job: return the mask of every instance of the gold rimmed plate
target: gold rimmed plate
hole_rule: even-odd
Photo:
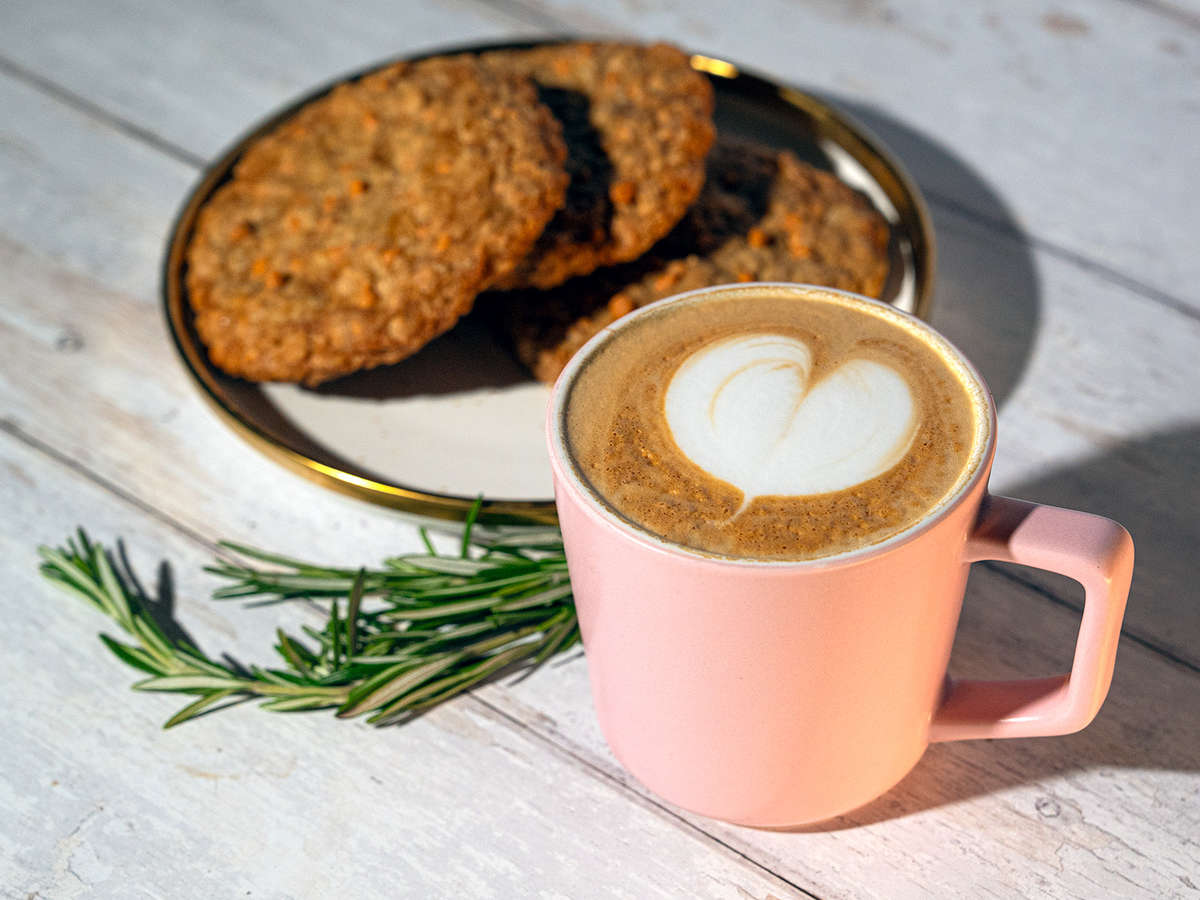
[[[398,364],[348,376],[313,389],[291,384],[253,383],[226,375],[211,363],[193,327],[185,280],[185,253],[199,209],[231,173],[239,157],[252,142],[341,81],[354,80],[395,60],[370,66],[309,93],[255,126],[211,164],[188,196],[169,236],[161,284],[168,324],[186,368],[206,398],[234,430],[274,460],[330,488],[425,519],[462,520],[480,494],[485,498],[480,520],[493,524],[555,521],[549,465],[541,433],[548,388],[532,379],[492,338],[487,326],[471,315],[414,356]],[[718,131],[787,149],[866,193],[891,225],[891,270],[882,298],[900,308],[927,318],[931,297],[935,247],[928,215],[915,185],[883,146],[843,114],[809,94],[745,72],[730,62],[696,54],[690,62],[712,80],[716,98],[715,119]],[[478,52],[536,46],[531,42],[450,47],[436,53]]]

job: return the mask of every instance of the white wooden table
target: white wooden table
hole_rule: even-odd
[[[1200,6],[1193,0],[850,3],[742,0],[733,19],[717,0],[588,5],[567,0],[459,0],[441,7],[378,1],[346,7],[312,1],[185,3],[10,1],[0,5],[0,527],[4,648],[0,656],[0,892],[6,897],[985,897],[1200,897],[1200,589],[1200,252]],[[108,542],[120,537],[147,579],[168,560],[179,618],[209,651],[265,663],[280,608],[251,610],[207,599],[216,583],[199,571],[220,536],[326,561],[365,563],[419,546],[413,529],[388,512],[336,496],[279,468],[247,447],[206,409],[176,360],[160,316],[157,267],[171,217],[202,165],[252,121],[313,85],[377,59],[445,44],[569,32],[665,38],[817,92],[853,113],[897,152],[929,197],[941,250],[934,322],[978,362],[1002,405],[995,490],[1111,515],[1133,531],[1139,555],[1111,696],[1094,724],[1071,738],[935,745],[903,784],[869,807],[819,829],[785,834],[728,826],[668,807],[631,781],[607,752],[591,714],[585,659],[577,653],[521,682],[491,684],[403,727],[379,730],[317,714],[278,716],[245,705],[163,732],[179,697],[130,693],[132,676],[95,639],[106,623],[83,605],[44,586],[36,574],[35,545],[60,541],[78,523]],[[1067,581],[988,564],[974,572],[951,670],[966,675],[1039,674],[1066,667],[1078,618],[1079,590]]]

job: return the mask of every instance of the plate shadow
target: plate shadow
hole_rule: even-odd
[[[1005,200],[980,172],[933,137],[872,106],[818,91],[815,95],[848,114],[890,149],[917,183],[928,202],[938,248],[931,324],[941,331],[978,367],[999,406],[1003,405],[1021,379],[1027,367],[1040,322],[1041,291],[1031,244]]]

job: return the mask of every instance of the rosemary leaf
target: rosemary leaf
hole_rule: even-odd
[[[562,537],[557,528],[530,528],[488,540],[484,544],[490,548],[516,547],[524,549],[533,548],[562,549]]]
[[[338,705],[337,701],[324,696],[295,696],[293,697],[279,697],[268,700],[260,704],[260,709],[284,712],[291,711],[303,711],[327,708]]]
[[[205,710],[220,701],[237,693],[236,688],[214,691],[183,707],[164,723],[163,728],[167,729],[193,718],[200,714]]]
[[[435,572],[453,575],[474,575],[493,566],[495,564],[483,559],[468,559],[430,555],[396,557],[387,561],[389,564],[404,563],[428,572]]]
[[[465,559],[468,558],[471,541],[472,532],[482,506],[483,500],[482,496],[478,496],[470,508],[466,517],[461,540],[460,556]]]
[[[385,706],[367,721],[372,724],[383,725],[400,713],[428,707],[457,694],[528,655],[526,647],[518,646],[494,655],[451,676],[427,684],[421,688],[413,691]]]
[[[306,679],[297,674],[263,669],[257,666],[250,666],[250,672],[256,680],[287,688],[307,685]]]
[[[406,664],[401,664],[388,669],[376,678],[379,682],[371,691],[367,692],[356,702],[351,698],[337,713],[338,718],[350,718],[367,711],[389,703],[407,691],[456,663],[461,658],[461,654],[448,654],[443,657],[416,667],[410,667]]]
[[[159,676],[165,674],[157,663],[145,650],[120,643],[107,635],[101,633],[100,639],[116,657],[127,665],[140,670],[152,676]]]
[[[182,692],[188,693],[200,691],[223,690],[239,690],[248,686],[248,681],[230,676],[225,678],[204,674],[182,674],[153,677],[137,682],[133,685],[134,690],[151,691]]]
[[[440,556],[426,533],[421,537],[428,553],[391,557],[375,569],[323,566],[229,542],[221,543],[225,555],[205,569],[226,582],[214,592],[214,599],[246,599],[256,604],[305,599],[325,610],[324,627],[300,626],[310,645],[278,629],[274,649],[284,668],[245,667],[227,657],[216,659],[160,626],[131,572],[113,562],[109,553],[81,529],[57,548],[40,548],[40,569],[45,578],[104,614],[123,631],[132,643],[101,634],[102,643],[122,662],[146,676],[132,686],[137,690],[190,694],[196,697],[167,721],[166,728],[188,721],[231,700],[259,698],[263,709],[286,712],[334,707],[342,718],[368,713],[373,724],[389,724],[445,701],[515,667],[537,665],[578,641],[578,629],[558,531],[545,528],[510,531],[498,537],[476,536],[474,527],[482,505],[482,499],[475,501],[464,525],[458,556]]]
[[[307,652],[302,646],[288,637],[280,628],[276,632],[278,643],[275,648],[295,670],[302,675],[308,677],[312,675],[310,665],[316,662],[316,658]]]
[[[313,574],[319,574],[344,573],[344,570],[333,569],[315,566],[296,559],[275,553],[271,553],[245,545],[229,541],[221,540],[218,545],[241,556],[286,567]]]
[[[131,617],[128,627],[144,646],[146,650],[167,665],[172,657],[172,648],[152,619],[144,617]]]
[[[481,598],[427,606],[399,607],[391,611],[383,613],[382,617],[391,620],[417,621],[435,619],[447,619],[488,610],[498,602],[495,597],[485,596]]]
[[[543,648],[538,653],[534,660],[535,664],[540,664],[561,650],[569,649],[575,642],[577,638],[577,623],[573,616],[564,616],[564,620],[548,637]]]
[[[542,576],[535,574],[524,574],[513,576],[480,580],[473,580],[441,588],[412,592],[411,596],[415,599],[422,600],[436,599],[448,597],[460,597],[493,592],[501,588],[519,584],[530,585],[535,584]]]
[[[572,587],[568,584],[564,584],[527,596],[507,600],[495,608],[499,611],[510,612],[548,604],[572,596]]]
[[[436,557],[437,553],[429,535],[428,530],[424,527],[420,527],[418,530],[419,535],[422,542],[427,549],[430,555]]]
[[[318,660],[326,654],[329,644],[329,639],[327,634],[312,627],[307,625],[302,625],[301,630],[305,632],[308,636],[317,642],[321,649],[321,656]]]
[[[360,568],[349,596],[347,616],[346,651],[347,656],[353,655],[357,649],[357,639],[359,612],[363,594],[366,571]]]
[[[342,632],[339,619],[339,601],[333,600],[330,605],[329,621],[327,627],[330,639],[329,651],[330,665],[336,669],[341,663],[341,636]]]
[[[120,625],[128,630],[135,621],[126,594],[121,588],[114,571],[102,549],[95,547],[92,551],[90,560],[99,577],[99,583],[109,604],[110,612]],[[144,619],[138,621],[145,625]]]

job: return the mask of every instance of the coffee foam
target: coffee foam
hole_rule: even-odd
[[[845,490],[875,477],[896,465],[908,451],[918,424],[912,389],[893,367],[868,359],[851,359],[816,384],[810,384],[814,357],[807,344],[793,337],[769,333],[740,335],[704,346],[687,358],[675,373],[664,397],[664,411],[673,438],[685,455],[711,475],[738,487],[744,495],[738,514],[759,495],[801,496]]]
[[[602,333],[568,365],[553,416],[563,430],[555,440],[588,494],[626,524],[670,545],[702,555],[749,561],[795,561],[838,556],[895,539],[947,506],[970,485],[991,447],[992,421],[986,389],[971,366],[936,332],[887,306],[826,289],[798,285],[754,284],[701,290],[654,305]],[[692,443],[675,413],[668,418],[666,396],[686,363],[704,359],[705,349],[745,338],[774,342],[769,354],[779,364],[754,374],[777,391],[801,393],[804,406],[822,397],[818,390],[842,371],[858,380],[860,365],[867,361],[914,379],[903,383],[916,410],[914,430],[900,461],[878,475],[839,490],[797,495],[766,493],[752,470],[710,472],[711,436]],[[711,399],[716,368],[734,376],[710,411],[734,433],[763,420],[753,379],[739,385],[745,367],[721,362],[722,349],[705,378]],[[905,429],[885,416],[878,426],[900,432],[893,444],[905,443]],[[704,388],[691,385],[700,396],[687,400],[693,411],[702,407]],[[874,466],[887,467],[892,454],[875,456]],[[887,384],[877,370],[865,382]],[[859,416],[852,415],[845,420],[859,426]],[[742,359],[753,368],[761,359]],[[854,477],[846,466],[841,480]],[[871,474],[862,462],[859,475]]]

